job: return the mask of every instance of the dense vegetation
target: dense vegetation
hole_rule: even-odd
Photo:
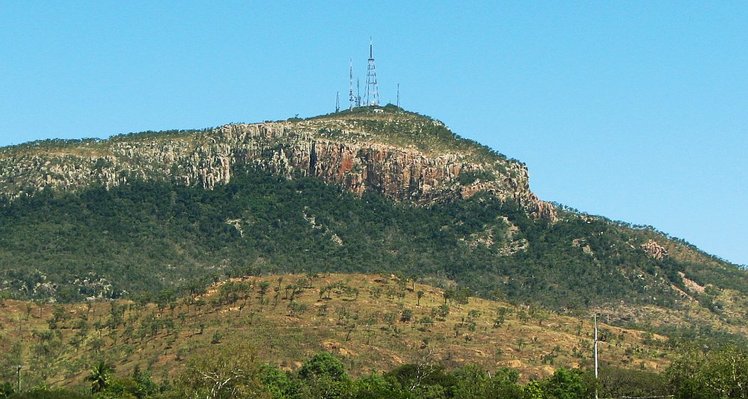
[[[680,297],[671,286],[687,290],[678,272],[691,274],[703,284],[724,282],[744,294],[748,293],[746,273],[736,269],[693,272],[694,266],[669,259],[655,260],[639,248],[640,238],[608,222],[592,218],[570,217],[553,224],[530,218],[519,206],[480,194],[468,200],[419,207],[393,202],[371,192],[360,198],[311,178],[284,179],[251,169],[236,170],[231,183],[211,191],[156,182],[137,182],[108,190],[98,187],[75,193],[42,192],[35,196],[0,205],[0,276],[3,282],[2,294],[9,297],[73,301],[92,296],[111,298],[173,296],[181,290],[195,291],[224,276],[284,272],[376,272],[418,276],[441,285],[451,279],[479,295],[506,298],[516,302],[535,302],[556,309],[572,309],[603,303],[655,304],[677,308]],[[708,292],[702,294],[716,312],[720,309]]]
[[[690,351],[663,374],[648,372],[613,369],[597,381],[588,370],[559,368],[550,377],[521,384],[516,370],[505,368],[490,372],[475,366],[466,366],[449,371],[425,357],[421,363],[404,365],[382,374],[376,372],[357,378],[351,378],[340,360],[329,353],[321,352],[308,359],[297,371],[289,372],[261,362],[247,343],[215,349],[210,355],[193,358],[186,369],[174,381],[156,384],[147,373],[138,369],[128,376],[117,376],[111,365],[102,361],[93,366],[87,379],[91,389],[78,391],[37,389],[16,394],[10,382],[0,386],[0,398],[179,398],[198,397],[202,398],[333,399],[341,398],[386,399],[482,399],[495,398],[518,399],[573,399],[594,398],[596,390],[601,397],[664,397],[668,395],[680,399],[697,399],[748,398],[748,352],[735,348],[712,352]]]

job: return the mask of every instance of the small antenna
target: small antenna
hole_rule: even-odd
[[[354,96],[353,89],[353,73],[352,60],[349,59],[349,110],[352,110],[357,104],[356,105],[357,100]]]
[[[360,81],[357,77],[357,91],[356,102],[356,106],[359,107],[361,106],[361,102],[360,87]]]
[[[598,381],[598,368],[599,370],[598,361],[598,329],[596,317],[596,312],[594,315],[594,373],[596,381]],[[595,399],[598,399],[598,393],[596,385],[595,392]]]
[[[397,87],[397,96],[396,105],[399,109],[400,105],[400,85],[398,82]]]

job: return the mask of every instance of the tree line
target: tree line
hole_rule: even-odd
[[[170,381],[154,382],[148,372],[137,368],[128,376],[117,375],[112,365],[102,361],[93,366],[86,380],[88,386],[75,389],[50,389],[41,387],[17,393],[11,381],[0,385],[0,398],[19,399],[45,399],[68,398],[78,399],[207,398],[319,399],[499,399],[575,399],[599,397],[610,398],[637,397],[672,397],[678,399],[748,399],[748,347],[725,347],[718,350],[686,349],[663,374],[643,370],[609,369],[597,381],[590,370],[558,368],[551,376],[522,383],[518,372],[510,368],[488,371],[477,366],[469,365],[450,370],[430,359],[428,346],[423,348],[423,357],[416,363],[403,365],[384,373],[372,372],[356,377],[349,375],[340,359],[329,352],[319,352],[308,359],[296,370],[283,370],[276,366],[262,363],[248,342],[241,342],[219,347],[192,357],[183,371]]]

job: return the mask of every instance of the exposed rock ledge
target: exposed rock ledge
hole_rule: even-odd
[[[92,185],[101,185],[108,188],[123,184],[134,179],[171,181],[178,184],[199,185],[207,189],[230,182],[233,165],[255,165],[265,170],[288,177],[300,175],[318,177],[327,182],[338,184],[359,195],[370,189],[393,199],[421,204],[457,197],[467,198],[485,190],[503,200],[514,199],[533,216],[554,221],[556,216],[555,208],[550,204],[539,200],[529,189],[527,169],[518,162],[500,159],[485,163],[470,162],[462,153],[447,153],[429,156],[415,149],[398,147],[359,139],[348,141],[325,138],[307,125],[288,122],[269,123],[225,125],[208,132],[163,137],[155,136],[89,142],[50,148],[22,147],[15,151],[3,151],[0,155],[0,194],[12,199],[28,195],[47,187],[60,190],[75,190]],[[490,181],[477,180],[469,184],[460,184],[458,178],[463,172],[490,171],[496,178]]]

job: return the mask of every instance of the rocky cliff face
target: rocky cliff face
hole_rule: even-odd
[[[108,188],[126,183],[135,179],[172,181],[177,184],[198,185],[207,189],[230,182],[233,167],[237,165],[252,165],[291,178],[297,175],[318,177],[329,183],[338,184],[359,195],[368,190],[373,190],[393,199],[421,204],[460,197],[467,198],[483,191],[491,193],[502,199],[516,201],[535,217],[555,220],[555,210],[550,204],[540,201],[529,189],[527,169],[520,163],[498,157],[477,161],[470,151],[431,151],[410,146],[403,147],[386,143],[350,121],[322,119],[296,122],[280,122],[228,125],[204,132],[169,135],[124,136],[102,141],[86,141],[75,144],[56,145],[45,143],[3,149],[0,153],[0,194],[11,199],[29,195],[41,189],[76,190],[92,185],[100,185]]]

